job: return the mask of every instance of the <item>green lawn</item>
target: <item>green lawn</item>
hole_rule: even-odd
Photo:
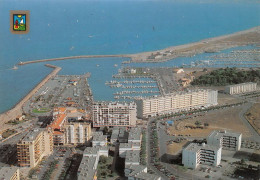
[[[43,108],[37,109],[36,108],[31,111],[34,113],[45,113],[50,111],[50,110],[46,108]]]

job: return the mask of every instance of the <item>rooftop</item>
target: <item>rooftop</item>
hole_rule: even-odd
[[[141,140],[141,132],[142,132],[141,128],[131,128],[130,132],[129,133],[128,141],[139,140]]]
[[[243,83],[231,85],[225,86],[228,87],[232,87],[244,85],[252,84],[256,84],[258,83],[250,82],[246,82],[248,83]]]
[[[224,130],[226,131],[219,131],[215,130],[207,137],[210,138],[218,138],[219,139],[224,136],[238,137],[242,135],[242,133],[238,133],[229,131]]]
[[[101,147],[97,146],[99,147],[86,147],[83,153],[83,156],[88,156],[93,155],[91,156],[95,155],[94,156],[98,154],[99,151],[108,151],[108,147],[103,146]]]
[[[98,157],[88,156],[83,156],[82,160],[78,169],[78,180],[93,180],[94,174],[95,176],[96,169],[95,165],[97,160],[98,160]]]
[[[185,149],[186,151],[197,152],[202,149],[210,150],[215,151],[219,150],[220,148],[221,147],[211,146],[204,143],[200,144],[194,143],[190,143]]]
[[[92,105],[95,106],[101,106],[110,108],[114,107],[125,108],[132,107],[136,107],[136,106],[135,102],[112,102],[102,101],[100,102],[96,102]]]
[[[14,174],[19,168],[14,166],[12,167],[2,167],[0,170],[0,180],[7,180],[12,179],[12,177]]]
[[[107,136],[102,134],[104,133],[102,132],[98,132],[100,131],[96,132],[92,132],[93,140],[94,141],[107,141]]]
[[[175,92],[163,95],[158,95],[143,97],[136,99],[139,100],[146,100],[158,98],[169,97],[179,95],[187,94],[195,92],[209,92],[214,91],[216,90],[206,89],[195,89],[197,90],[193,90],[181,91]]]
[[[129,150],[127,151],[126,152],[125,163],[129,164],[132,163],[139,163],[140,161],[140,151],[138,150]]]
[[[29,142],[34,141],[39,134],[46,129],[44,128],[37,128],[33,130],[32,130],[27,133],[23,139],[20,140],[23,142]]]

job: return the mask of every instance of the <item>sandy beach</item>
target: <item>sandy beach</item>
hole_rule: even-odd
[[[234,47],[240,46],[251,45],[255,45],[260,43],[260,26],[243,31],[240,31],[235,33],[217,37],[202,40],[198,42],[183,45],[170,47],[160,50],[156,51],[146,52],[130,55],[132,61],[135,62],[156,62],[165,61],[179,57],[188,56],[192,56],[200,53],[211,52],[218,52],[218,51]]]

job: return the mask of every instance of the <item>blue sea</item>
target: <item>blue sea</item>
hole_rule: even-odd
[[[143,0],[135,1],[125,0],[103,0],[91,1],[77,0],[73,1],[66,0],[62,1],[46,0],[39,1],[29,0],[0,0],[0,113],[10,109],[52,70],[44,66],[45,63],[32,64],[20,67],[16,70],[10,70],[17,62],[31,60],[78,55],[103,54],[125,54],[156,50],[162,49],[171,46],[193,42],[208,38],[248,29],[260,25],[260,1],[242,1],[232,0],[226,1],[192,0],[155,1]],[[95,59],[83,59],[49,62],[63,68],[60,74],[82,74],[88,72],[92,74],[89,80],[95,100],[113,100],[113,90],[103,84],[107,81],[112,80],[112,76],[121,67],[120,63],[128,59],[120,58],[97,58]],[[24,35],[10,34],[9,10],[30,10],[30,32]],[[145,63],[129,65],[134,67],[145,66],[178,66],[193,60],[189,58],[180,58],[164,63],[149,64]],[[118,68],[113,66],[119,64]]]

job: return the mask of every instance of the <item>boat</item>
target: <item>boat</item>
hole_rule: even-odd
[[[18,67],[14,65],[12,69],[15,70],[19,69],[18,68]]]
[[[98,64],[95,66],[99,67],[101,65]]]
[[[118,65],[116,64],[114,64],[114,67],[118,67]]]

